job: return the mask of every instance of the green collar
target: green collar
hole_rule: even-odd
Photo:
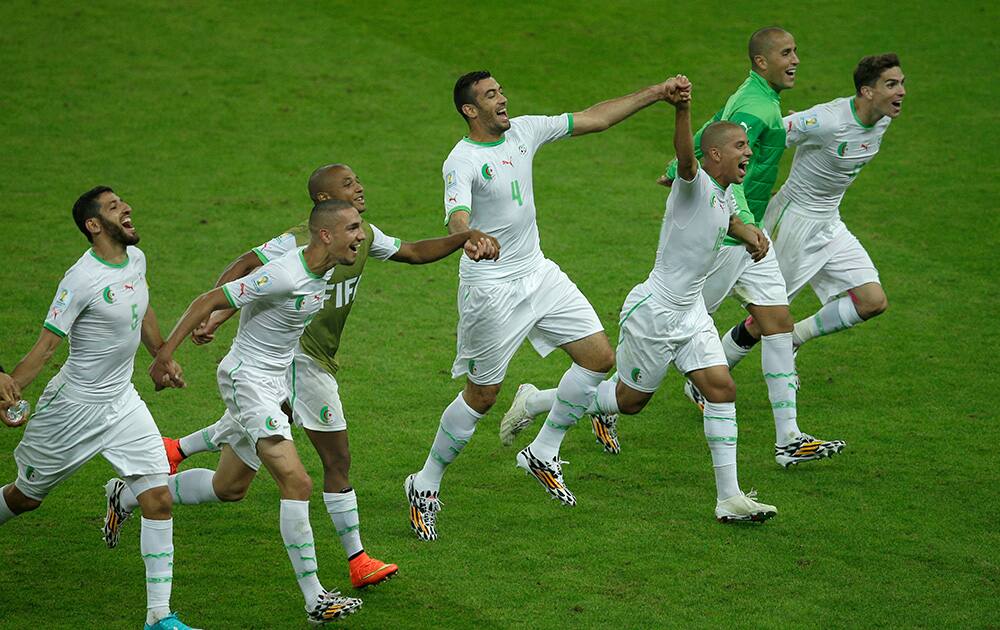
[[[306,262],[304,258],[304,247],[299,250],[299,257],[303,267],[309,276],[315,279],[320,279],[324,277],[311,271]]]
[[[776,102],[780,102],[780,95],[768,82],[768,81],[754,70],[750,70],[748,80],[760,91]]]
[[[499,140],[492,142],[481,142],[475,141],[471,139],[467,136],[463,137],[463,141],[478,147],[491,147],[498,146],[506,141],[506,137],[504,134]]]
[[[118,264],[114,264],[107,261],[98,256],[94,250],[90,248],[89,253],[98,261],[104,265],[113,268],[122,268],[126,267],[129,261],[128,253],[126,252],[124,261]]]
[[[855,97],[850,98],[850,106],[851,112],[855,120],[862,128],[866,129],[870,129],[874,127],[874,124],[870,125],[867,125],[862,122],[857,113],[855,102]]]

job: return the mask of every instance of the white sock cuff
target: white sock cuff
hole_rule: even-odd
[[[476,421],[482,418],[484,414],[478,412],[470,406],[468,404],[464,399],[464,392],[459,392],[454,402],[458,402],[466,412],[470,414]]]
[[[168,485],[168,475],[164,473],[162,474],[156,474],[137,476],[128,476],[123,479],[135,498],[146,491],[155,488]]]
[[[572,373],[575,377],[588,381],[595,386],[606,378],[608,372],[595,372],[581,366],[574,362],[571,365],[568,371]]]
[[[731,418],[734,420],[736,419],[736,407],[735,402],[715,403],[716,402],[705,401],[704,406],[704,415]]]
[[[768,335],[761,335],[761,341],[767,343],[782,343],[787,341],[790,345],[792,342],[793,336],[792,332],[788,332],[784,333],[779,333]]]
[[[285,499],[280,499],[280,516],[284,518],[305,519],[309,519],[309,500],[304,501]]]
[[[8,486],[0,487],[0,524],[17,516],[8,506],[4,497],[3,498],[3,493]]]
[[[849,295],[842,298],[838,301],[838,309],[840,317],[844,324],[848,327],[853,326],[863,321],[859,315],[853,301],[852,297]]]
[[[149,519],[141,516],[141,527],[144,529],[157,530],[164,531],[172,529],[173,523],[172,518],[163,520]]]
[[[619,413],[619,409],[616,394],[617,379],[612,379],[603,381],[598,385],[595,397],[595,400],[598,411],[605,414],[615,414]]]
[[[342,493],[333,493],[323,492],[323,499],[329,513],[338,513],[347,512],[358,508],[356,492],[352,489],[350,492]]]

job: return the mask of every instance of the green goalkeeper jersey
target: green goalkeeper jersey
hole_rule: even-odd
[[[362,225],[366,237],[359,247],[356,260],[353,265],[337,265],[325,289],[329,297],[324,306],[305,329],[299,343],[300,348],[326,370],[335,375],[339,367],[336,357],[342,334],[355,299],[363,270],[369,255],[385,261],[399,250],[401,243],[400,239],[388,237],[375,226],[363,220]],[[297,247],[308,244],[310,236],[307,220],[253,250],[264,263],[277,258]]]
[[[776,181],[781,158],[785,149],[786,135],[780,108],[780,96],[765,79],[752,70],[749,76],[727,101],[724,107],[702,126],[694,136],[696,158],[701,159],[700,140],[704,129],[711,123],[723,120],[739,124],[746,131],[752,154],[743,183],[733,186],[733,195],[740,209],[739,216],[744,223],[760,226]],[[668,165],[667,176],[672,179],[676,178],[676,159]],[[724,245],[742,245],[740,241],[727,236]]]

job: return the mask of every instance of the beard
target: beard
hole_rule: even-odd
[[[119,224],[108,222],[102,215],[97,216],[102,228],[113,241],[124,246],[136,245],[140,239],[137,233],[133,236],[128,235]]]

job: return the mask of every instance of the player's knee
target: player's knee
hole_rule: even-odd
[[[888,309],[888,301],[884,292],[880,292],[876,295],[859,305],[858,304],[859,315],[863,320],[867,320],[882,314]]]
[[[606,373],[612,370],[615,364],[615,355],[613,350],[609,346],[602,349],[594,358],[594,367],[590,370],[601,373]]]
[[[292,498],[298,500],[308,500],[312,493],[313,485],[312,479],[303,470],[290,475],[285,481],[284,488],[287,493],[287,498]]]
[[[231,484],[223,488],[215,487],[213,489],[220,501],[225,502],[236,502],[240,501],[246,496],[249,486],[240,484]]]
[[[736,383],[730,378],[728,379],[720,379],[711,383],[702,393],[709,402],[718,403],[723,403],[734,402],[736,399]]]
[[[167,519],[171,517],[173,503],[171,494],[166,486],[157,486],[142,493],[137,499],[139,501],[142,511],[144,517],[159,520]]]
[[[43,501],[28,497],[18,492],[16,496],[8,497],[4,497],[10,510],[15,514],[21,514],[39,509]]]
[[[479,413],[484,414],[490,410],[495,403],[500,387],[499,386],[476,386],[470,382],[464,395],[465,400],[467,404]]]

